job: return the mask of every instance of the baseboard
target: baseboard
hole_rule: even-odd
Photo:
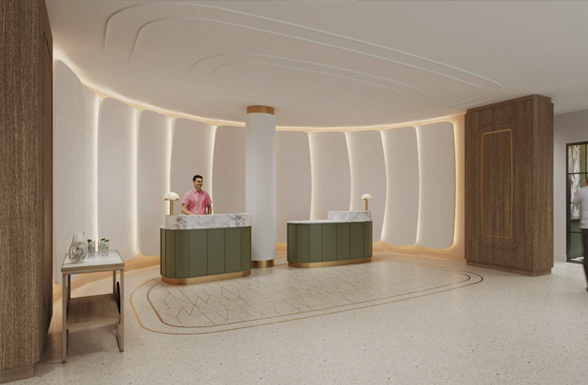
[[[33,377],[35,372],[36,364],[25,366],[7,369],[0,370],[0,383],[6,383],[26,379]]]
[[[497,270],[512,273],[530,276],[539,276],[551,274],[551,268],[547,269],[533,271],[529,270],[511,267],[497,265],[470,261],[468,259],[467,264],[469,265]]]

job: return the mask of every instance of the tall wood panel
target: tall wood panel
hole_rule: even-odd
[[[479,265],[531,275],[549,274],[553,265],[553,105],[550,99],[537,94],[469,110],[466,115],[465,139],[466,143],[465,158],[466,186],[465,254],[468,264]]]
[[[0,173],[1,186],[0,223],[0,381],[4,382],[34,375],[34,365],[39,361],[45,342],[52,315],[52,220],[52,38],[45,4],[43,0],[8,0],[0,2],[0,45],[2,52],[0,59]]]

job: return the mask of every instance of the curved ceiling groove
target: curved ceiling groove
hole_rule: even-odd
[[[497,82],[471,72],[420,56],[363,40],[276,19],[211,5],[177,3],[155,4],[151,3],[126,7],[111,14],[106,21],[102,46],[102,60],[113,76],[135,92],[165,105],[181,106],[183,112],[215,119],[243,120],[245,113],[243,107],[253,103],[271,104],[280,110],[278,125],[283,126],[309,126],[324,127],[392,124],[423,117],[423,113],[455,114],[455,109],[487,101],[501,94],[502,86]],[[227,47],[238,54],[222,54],[223,49],[213,47]],[[342,109],[340,116],[329,115],[328,110]],[[169,48],[167,41],[181,41],[176,48]],[[284,46],[292,46],[295,57],[284,56],[291,53]],[[358,69],[370,68],[370,74]],[[203,43],[203,36],[211,40]],[[161,31],[165,31],[165,38],[161,37]],[[301,111],[311,112],[302,116]],[[197,10],[198,16],[191,16]]]
[[[255,57],[265,57],[269,59],[284,60],[303,64],[310,65],[322,68],[328,68],[334,70],[367,77],[375,80],[379,80],[388,82],[396,84],[409,89],[413,89],[415,92],[422,93],[422,91],[416,87],[405,83],[377,76],[364,72],[351,70],[340,67],[333,66],[310,62],[289,58],[274,56],[270,55],[252,54],[226,54],[224,55],[217,55],[209,57],[204,58],[198,61],[191,66],[189,72],[191,76],[195,76],[193,73],[194,68],[200,63],[207,60],[227,56],[236,56],[241,55]]]

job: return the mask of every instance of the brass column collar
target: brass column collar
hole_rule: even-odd
[[[274,115],[274,109],[273,107],[257,105],[253,105],[255,106],[248,106],[247,109],[247,114],[254,113],[262,113]]]
[[[254,268],[269,268],[274,266],[274,264],[275,260],[273,258],[272,260],[268,260],[258,261],[252,260],[251,263],[251,267]]]

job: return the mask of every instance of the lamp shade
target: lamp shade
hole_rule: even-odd
[[[371,195],[372,194],[366,193],[361,196],[362,201],[363,200],[371,200],[373,199]]]
[[[179,200],[180,198],[178,194],[174,192],[169,192],[165,194],[163,199],[167,201],[172,201]]]

